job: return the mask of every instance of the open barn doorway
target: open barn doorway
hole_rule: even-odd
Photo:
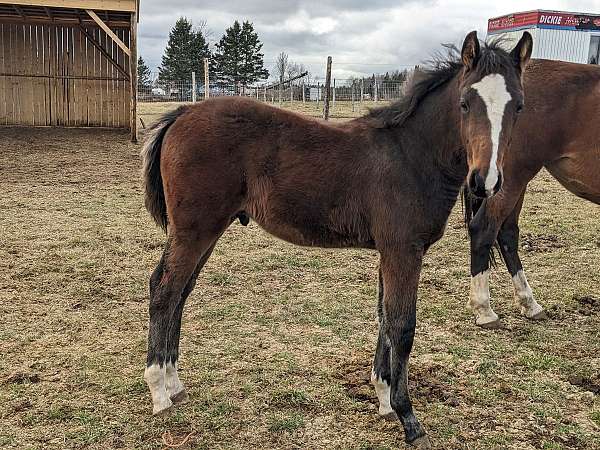
[[[136,39],[138,12],[138,0],[0,0],[0,125],[130,128],[132,141],[136,141],[137,50]]]

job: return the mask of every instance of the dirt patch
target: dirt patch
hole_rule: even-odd
[[[550,252],[564,247],[564,245],[558,236],[551,234],[543,234],[523,233],[521,236],[521,246],[523,250],[527,252],[540,253]]]
[[[568,378],[569,383],[575,386],[577,386],[586,391],[592,392],[593,394],[598,395],[600,394],[600,375],[596,375],[595,377],[586,377],[578,375],[573,375]]]
[[[39,374],[35,373],[16,371],[7,376],[4,382],[7,384],[16,384],[33,383],[37,383],[41,380]]]

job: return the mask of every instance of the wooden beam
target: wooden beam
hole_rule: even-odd
[[[137,55],[137,12],[131,14],[130,42],[131,50],[129,63],[130,77],[130,88],[131,92],[130,107],[130,122],[131,142],[137,143],[137,93],[138,73],[137,62],[138,64]]]
[[[82,25],[79,25],[79,28],[86,37],[94,47],[96,47],[107,60],[123,75],[129,80],[129,73],[115,61],[112,57],[104,48],[100,43],[95,40],[94,36],[89,33]]]
[[[23,11],[19,6],[15,5],[13,5],[13,9],[24,19],[26,19],[26,17]]]
[[[54,16],[51,20],[47,15],[41,16],[35,16],[27,15],[26,19],[16,15],[8,16],[2,15],[0,12],[0,23],[10,23],[26,25],[32,25],[55,24],[65,27],[78,27],[81,23],[88,27],[99,28],[95,22],[90,18],[86,17],[87,20],[80,20],[76,17],[70,18],[65,18]],[[111,21],[106,24],[113,28],[124,28],[129,29],[130,25],[129,21]]]
[[[131,51],[123,42],[104,22],[94,11],[88,9],[86,12],[106,33],[128,56],[131,56]]]
[[[0,0],[0,4],[6,4],[10,5],[15,4],[25,6],[32,6],[66,8],[86,9],[97,10],[135,12],[137,7],[137,0]]]

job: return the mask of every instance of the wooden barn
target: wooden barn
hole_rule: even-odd
[[[136,45],[139,0],[0,0],[0,125],[127,128],[131,130],[132,141],[136,140],[137,52]]]

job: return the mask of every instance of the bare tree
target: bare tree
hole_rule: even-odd
[[[288,61],[288,56],[285,52],[281,52],[277,57],[275,63],[275,73],[278,77],[280,83],[283,82],[288,71],[289,62]]]

